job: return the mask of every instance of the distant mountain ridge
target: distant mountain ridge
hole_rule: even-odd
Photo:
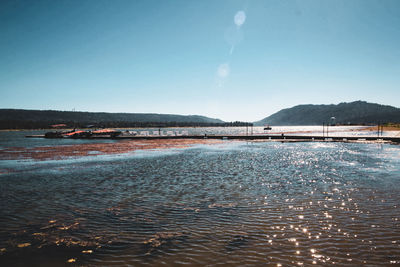
[[[54,124],[66,124],[70,127],[75,127],[79,128],[91,125],[98,127],[173,127],[178,126],[182,127],[187,126],[245,126],[247,123],[241,122],[228,123],[218,119],[197,115],[182,115],[147,113],[117,113],[95,112],[86,112],[43,110],[5,109],[0,109],[0,129],[31,129],[48,128]],[[361,101],[355,101],[355,102],[325,105],[298,105],[291,108],[283,109],[259,121],[254,122],[254,125],[319,125],[330,122],[331,117],[335,117],[338,124],[372,124],[392,122],[393,123],[400,123],[400,108]]]
[[[355,102],[326,105],[298,105],[291,108],[283,109],[273,114],[272,115],[254,123],[256,125],[321,125],[330,121],[331,117],[335,117],[338,124],[372,124],[392,122],[395,123],[400,123],[400,109],[392,106],[384,105],[362,101],[355,101]]]
[[[136,126],[140,127],[163,126],[203,126],[217,124],[224,124],[223,120],[196,115],[181,115],[167,114],[145,113],[117,113],[95,112],[80,112],[66,111],[44,110],[5,109],[0,109],[0,129],[37,128],[47,128],[53,124],[64,123],[71,127],[82,127],[89,124],[98,126],[111,127],[129,127]]]

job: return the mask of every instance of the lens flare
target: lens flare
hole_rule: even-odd
[[[234,23],[239,27],[243,25],[246,19],[246,15],[244,11],[238,11],[234,17]]]
[[[230,67],[228,63],[223,63],[225,64],[221,64],[218,68],[217,73],[220,78],[225,78],[229,75],[230,71]]]

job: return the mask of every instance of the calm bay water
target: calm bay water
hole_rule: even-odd
[[[0,266],[119,266],[240,265],[336,265],[345,266],[369,265],[373,266],[400,265],[400,147],[386,144],[241,142],[227,141],[219,144],[197,145],[188,148],[139,151],[118,155],[106,155],[42,161],[28,160],[1,160],[0,165],[0,256]],[[22,139],[23,133],[0,133],[1,147],[24,146],[62,145],[87,141],[77,140],[46,140]]]

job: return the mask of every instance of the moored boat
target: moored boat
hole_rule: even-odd
[[[264,128],[264,130],[272,130],[272,128],[268,125],[267,124]]]

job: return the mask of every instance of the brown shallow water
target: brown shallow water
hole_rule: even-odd
[[[178,145],[174,143],[141,143],[150,150],[141,150],[139,144],[120,142],[133,150],[121,150],[119,143],[82,145],[57,148],[38,156],[41,152],[27,153],[23,158],[2,160],[1,167],[10,171],[0,175],[0,202],[3,206],[0,212],[0,266],[179,266],[183,265],[206,266],[228,265],[271,266],[377,266],[400,265],[400,146],[383,144],[317,143],[219,142],[215,144],[207,142]],[[91,151],[102,151],[102,155],[94,157]],[[84,151],[77,158],[72,151]],[[43,161],[39,159],[59,159]]]
[[[221,143],[221,140],[195,139],[182,139],[180,140],[169,139],[165,140],[129,140],[110,143],[87,143],[72,145],[39,146],[37,147],[11,147],[0,149],[0,160],[21,159],[49,160],[62,159],[73,157],[92,156],[107,154],[119,154],[131,152],[137,150],[159,149],[176,148],[184,148],[195,145],[202,144],[212,144]]]

